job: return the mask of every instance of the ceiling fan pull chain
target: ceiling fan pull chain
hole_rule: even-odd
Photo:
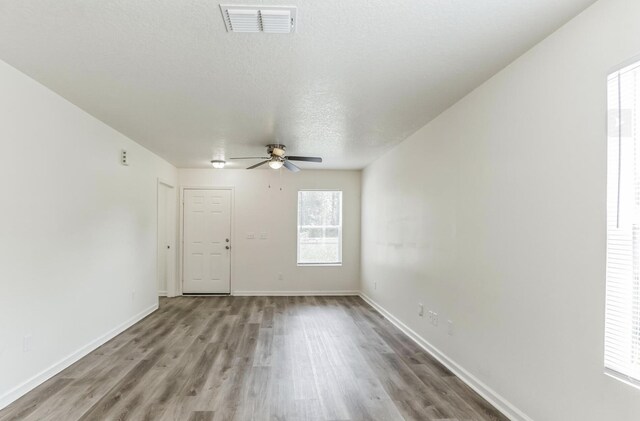
[[[273,176],[272,174],[268,174],[267,178],[268,180],[268,188],[271,189],[272,187]]]

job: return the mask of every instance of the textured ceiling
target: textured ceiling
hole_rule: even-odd
[[[586,7],[595,0],[303,0],[234,2],[226,0],[222,3],[255,4],[290,4],[298,6],[298,31],[291,35],[226,33],[218,2],[209,0],[0,0],[0,58],[179,167],[207,167],[210,159],[244,155],[263,155],[265,143],[286,143],[290,154],[322,155],[326,162],[317,168],[361,168],[398,143]]]

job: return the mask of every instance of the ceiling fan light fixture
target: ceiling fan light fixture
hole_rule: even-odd
[[[283,161],[279,159],[273,158],[275,159],[271,159],[268,164],[270,168],[275,169],[275,170],[280,169],[283,165]]]
[[[212,160],[211,163],[213,167],[217,169],[221,169],[225,167],[226,162],[223,160]]]

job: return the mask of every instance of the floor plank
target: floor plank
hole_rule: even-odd
[[[0,420],[239,420],[380,420],[483,421],[508,419],[358,297],[179,297],[161,300],[160,309],[0,412]]]

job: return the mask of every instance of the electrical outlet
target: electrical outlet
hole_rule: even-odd
[[[418,306],[418,315],[421,317],[425,316],[424,315],[424,307],[422,303],[419,303]]]
[[[132,290],[131,296],[131,300],[134,301],[135,301],[136,295],[136,290]]]
[[[246,238],[249,239],[255,239],[255,234],[252,232],[248,232]]]
[[[23,352],[29,352],[32,350],[33,346],[33,338],[31,334],[27,335],[26,334],[23,338]]]
[[[435,312],[431,310],[430,309],[428,313],[429,315],[429,321],[431,325],[436,326],[438,325],[438,314]]]
[[[377,290],[377,281],[374,281],[374,290]]]
[[[447,332],[449,336],[453,336],[454,332],[454,324],[452,320],[448,320],[447,323]]]
[[[266,240],[268,237],[268,233],[266,232],[261,232],[260,235],[260,239],[262,240]]]
[[[278,273],[278,280],[283,280],[284,278],[283,279],[283,275],[282,273]]]

